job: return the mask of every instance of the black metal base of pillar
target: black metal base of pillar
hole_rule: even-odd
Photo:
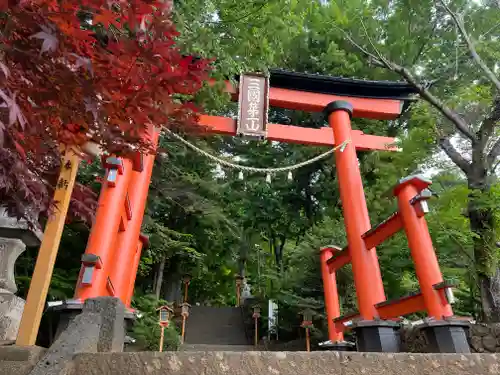
[[[398,331],[400,327],[400,324],[390,321],[360,321],[353,324],[353,329],[356,336],[356,344],[358,352],[400,352],[400,340]]]
[[[445,320],[443,321],[433,321],[424,323],[419,327],[423,332],[427,342],[427,352],[434,353],[470,353],[470,348],[467,337],[468,337],[469,323],[464,321],[452,320]]]
[[[318,349],[322,351],[356,351],[356,347],[355,343],[350,342],[346,341],[339,341],[337,342],[327,341],[325,342],[319,343]]]

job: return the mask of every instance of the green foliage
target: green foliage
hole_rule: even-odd
[[[169,305],[165,300],[159,300],[154,296],[150,295],[134,296],[132,305],[136,310],[140,311],[141,315],[133,325],[132,331],[130,333],[133,338],[136,339],[136,344],[144,350],[158,351],[161,332],[161,328],[158,322],[158,313],[156,309],[164,305]],[[164,343],[163,350],[177,350],[180,344],[180,336],[173,321],[168,326],[164,331]]]

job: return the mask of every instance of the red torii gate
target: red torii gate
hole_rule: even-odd
[[[268,91],[268,101],[270,106],[313,112],[326,112],[331,128],[314,129],[294,126],[264,123],[266,138],[271,140],[320,146],[345,145],[335,151],[336,164],[348,243],[348,247],[340,251],[328,246],[320,252],[330,341],[336,342],[342,341],[346,322],[357,318],[358,322],[354,325],[359,351],[398,351],[394,320],[401,315],[425,310],[435,321],[427,331],[437,351],[469,351],[462,324],[447,320],[453,315],[447,296],[448,287],[443,281],[424,218],[426,190],[430,182],[418,177],[412,177],[401,181],[394,191],[398,199],[399,212],[374,229],[371,229],[356,152],[367,150],[395,151],[394,138],[369,135],[351,128],[351,117],[387,120],[398,118],[410,94],[416,92],[404,83],[344,79],[271,70],[271,86]],[[142,249],[147,245],[147,238],[140,233],[154,159],[152,154],[133,160],[114,157],[105,158],[104,165],[107,171],[100,194],[98,210],[85,253],[82,257],[82,266],[73,301],[68,301],[65,307],[81,305],[85,299],[102,296],[117,296],[128,308],[132,297],[136,273]],[[375,247],[402,228],[406,232],[421,289],[420,294],[393,302],[386,301]],[[334,271],[352,262],[359,312],[341,318]],[[201,115],[199,122],[200,130],[210,133],[236,135],[239,131],[237,122],[230,118]],[[226,81],[226,91],[241,104],[241,90]],[[158,139],[158,130],[150,129],[152,143],[156,146]]]

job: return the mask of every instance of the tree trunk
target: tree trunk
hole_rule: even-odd
[[[284,248],[286,241],[286,237],[283,235],[281,235],[280,238],[280,242],[276,250],[277,252],[277,260],[280,262],[276,265],[278,266],[278,271],[280,274],[283,273],[284,268],[283,267],[283,254]]]
[[[166,257],[163,257],[160,263],[159,264],[156,276],[154,293],[155,291],[156,299],[159,300],[160,298],[161,293],[161,289],[163,282],[163,277],[165,266],[166,261]]]
[[[180,264],[178,258],[173,258],[170,263],[170,267],[167,269],[167,273],[163,295],[165,300],[172,303],[182,303],[183,299],[182,286],[182,274],[180,268],[179,269]]]
[[[495,230],[494,209],[488,202],[488,197],[491,191],[486,183],[481,190],[473,189],[469,197],[468,213],[471,231],[474,235],[474,256],[478,278],[480,292],[482,312],[482,319],[487,322],[500,322],[500,272],[496,245],[495,236]],[[469,187],[473,188],[475,184],[469,183]]]
[[[240,276],[244,278],[245,276],[246,263],[248,258],[249,248],[252,245],[251,236],[247,230],[246,229],[243,233],[239,248],[238,271]]]

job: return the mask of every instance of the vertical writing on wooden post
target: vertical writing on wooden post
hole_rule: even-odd
[[[239,97],[239,113],[237,125],[237,135],[253,138],[259,138],[261,139],[266,137],[266,132],[268,112],[268,104],[269,82],[268,77],[262,74],[253,73],[251,74],[243,74],[240,76]]]
[[[58,202],[57,208],[54,213],[50,216],[46,224],[43,240],[40,246],[25,305],[16,342],[17,346],[30,346],[35,345],[42,316],[45,308],[45,304],[52,276],[55,263],[71,197],[75,182],[80,158],[74,150],[61,147],[63,159],[59,179],[57,183],[53,198],[54,202]]]

